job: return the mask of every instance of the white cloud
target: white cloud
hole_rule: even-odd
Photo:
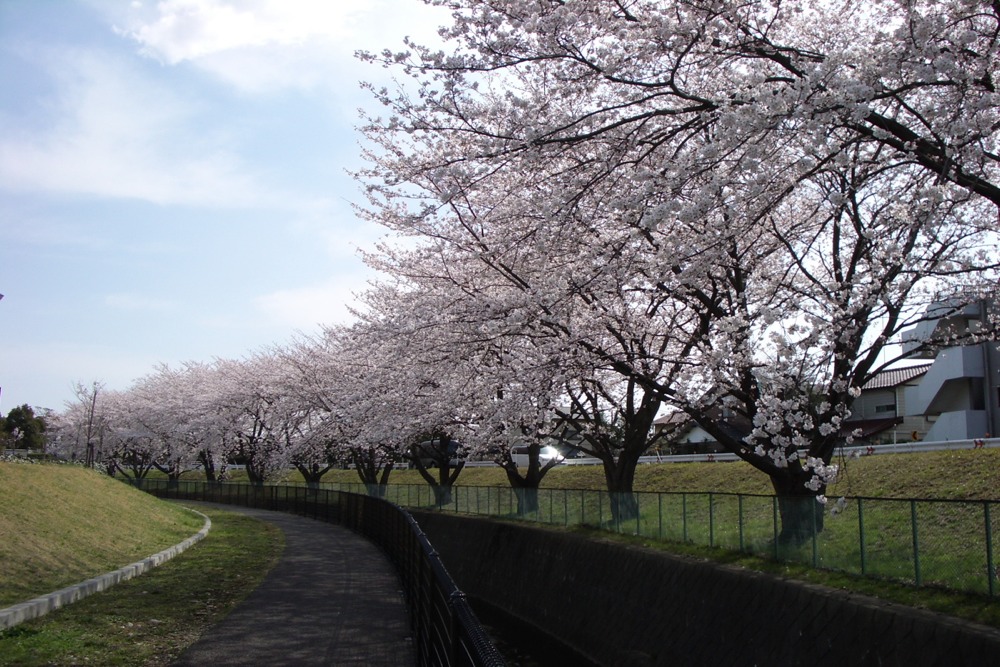
[[[355,303],[354,293],[363,289],[366,285],[358,278],[349,279],[339,278],[317,285],[277,291],[256,298],[256,305],[263,315],[273,324],[301,331],[313,331],[320,324],[328,324],[347,323],[353,319],[347,305]]]
[[[46,63],[59,85],[59,97],[49,102],[53,116],[49,129],[33,134],[9,132],[0,140],[0,183],[8,190],[72,193],[104,197],[140,199],[160,204],[189,204],[215,206],[249,206],[259,203],[261,188],[236,155],[227,146],[223,135],[204,128],[195,132],[200,110],[187,100],[144,77],[125,64],[113,61],[97,51],[53,54]]]
[[[417,0],[242,0],[165,0],[157,3],[133,4],[132,10],[111,17],[119,33],[135,41],[143,54],[170,65],[189,62],[234,87],[255,94],[290,88],[310,89],[318,87],[343,89],[345,85],[355,87],[359,65],[352,55],[358,49],[400,48],[403,37],[409,35],[426,42],[436,39],[436,28],[447,19],[447,13],[439,8],[428,7]]]
[[[142,45],[143,52],[172,65],[187,60],[193,60],[244,47],[296,46],[311,40],[331,40],[346,37],[347,17],[365,3],[346,3],[310,0],[254,0],[235,3],[222,0],[167,0],[155,4],[155,19],[141,9],[130,17],[129,25],[119,30]]]

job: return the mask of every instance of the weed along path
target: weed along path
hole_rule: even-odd
[[[416,664],[409,619],[395,571],[378,547],[345,528],[289,514],[227,506],[218,507],[249,515],[277,526],[285,533],[286,551],[262,583],[220,623],[210,628],[172,664],[180,666],[243,666],[249,664],[275,665],[396,667]]]

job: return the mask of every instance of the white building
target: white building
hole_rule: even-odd
[[[911,390],[918,387],[932,364],[926,363],[917,365],[883,370],[861,387],[861,394],[851,405],[851,417],[843,423],[842,431],[846,435],[853,432],[855,443],[880,444],[892,444],[924,439],[932,424],[921,414],[914,414],[908,407],[908,400]]]
[[[932,424],[923,439],[929,441],[963,440],[989,437],[1000,433],[1000,345],[994,341],[943,348],[936,353],[922,351],[920,346],[926,341],[954,336],[959,337],[983,330],[983,320],[991,310],[984,301],[958,309],[945,304],[927,310],[930,318],[903,333],[904,351],[912,351],[913,358],[928,358],[934,360],[917,385],[907,388],[905,397],[906,415],[924,417]],[[942,313],[941,317],[933,318],[935,308]]]

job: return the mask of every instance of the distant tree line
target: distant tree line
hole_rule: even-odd
[[[47,426],[45,416],[36,414],[31,406],[24,404],[10,410],[6,417],[0,417],[0,447],[7,449],[22,449],[42,451],[45,447]]]

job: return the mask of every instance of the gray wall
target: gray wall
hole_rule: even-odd
[[[821,587],[789,581],[768,575],[523,525],[426,512],[412,512],[462,590],[554,636],[597,664],[611,666],[668,665],[679,667],[702,665],[767,665],[918,667],[922,665],[1000,665],[1000,630],[976,626],[950,618]]]

